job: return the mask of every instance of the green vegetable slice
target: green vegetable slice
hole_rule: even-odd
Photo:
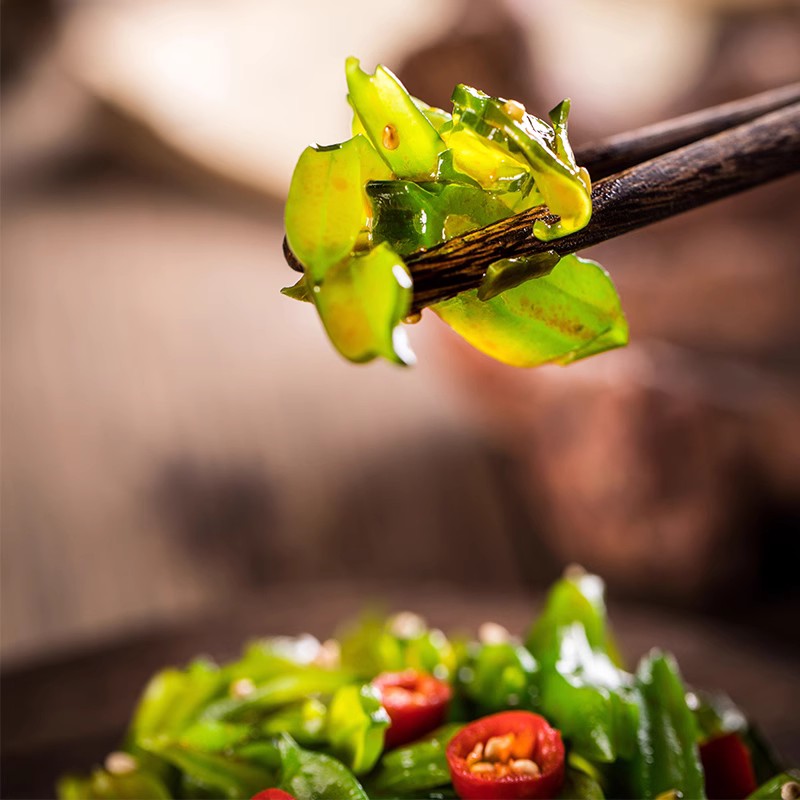
[[[463,726],[459,724],[448,724],[418,741],[395,749],[385,754],[381,759],[367,786],[371,796],[378,798],[403,795],[418,797],[422,793],[449,784],[451,779],[445,752],[447,744]]]
[[[178,735],[198,717],[203,707],[223,690],[225,682],[224,676],[217,666],[208,661],[201,659],[192,663],[185,670],[167,669],[156,674],[147,685],[134,715],[129,732],[129,741],[134,742],[156,735]]]
[[[554,110],[560,131],[556,132],[540,120],[526,113],[520,104],[492,97],[463,84],[456,87],[453,96],[454,109],[453,130],[457,131],[461,125],[488,139],[504,145],[511,152],[518,151],[529,164],[535,180],[537,191],[552,213],[561,217],[553,226],[539,220],[534,227],[534,235],[546,241],[577,231],[587,224],[591,215],[591,193],[586,174],[577,168],[570,150],[566,151],[566,119],[570,103],[563,103]],[[468,163],[461,162],[461,168],[469,171]]]
[[[436,314],[474,347],[499,361],[513,366],[530,367],[548,363],[568,364],[591,355],[625,345],[628,340],[628,326],[620,306],[619,299],[608,275],[596,262],[570,255],[561,259],[549,274],[524,283],[485,302],[479,300],[477,291],[466,292],[432,307]]]
[[[549,593],[545,608],[529,634],[526,643],[540,664],[540,706],[542,713],[560,729],[577,754],[593,762],[608,763],[633,755],[638,721],[638,706],[631,675],[620,668],[618,654],[607,626],[602,581],[594,575],[580,574],[560,580]]]
[[[475,187],[457,184],[426,183],[421,185],[408,181],[375,181],[368,184],[367,191],[374,207],[373,238],[375,243],[386,241],[402,256],[424,247],[428,248],[441,243],[452,237],[510,216],[512,212],[500,199]]]
[[[397,625],[397,617],[388,619],[372,614],[363,616],[359,623],[344,630],[340,637],[342,666],[368,681],[382,672],[398,672],[407,669],[413,669],[432,674],[443,681],[455,672],[457,657],[452,644],[441,630],[428,628],[424,620],[413,615],[411,624]]]
[[[676,663],[670,656],[655,651],[641,662],[636,677],[636,686],[642,698],[638,734],[638,745],[631,769],[634,793],[641,798],[654,798],[666,792],[675,791],[683,798],[705,798],[703,774],[697,742],[697,730],[694,718],[686,702],[685,691]]]
[[[303,669],[275,676],[257,686],[243,696],[231,696],[222,698],[211,703],[203,709],[202,719],[249,723],[260,721],[270,712],[282,706],[298,702],[313,694],[331,694],[351,680],[348,674],[315,667],[307,667]]]
[[[564,783],[558,797],[564,800],[604,800],[605,796],[602,787],[599,782],[584,772],[570,767],[566,767]]]
[[[509,642],[475,645],[469,648],[469,656],[460,669],[460,684],[466,696],[475,705],[475,717],[513,708],[534,709],[538,693],[536,681],[538,672],[536,660],[526,648],[514,642]]]
[[[342,355],[354,362],[363,362],[379,356],[399,364],[411,364],[416,361],[409,344],[405,330],[398,325],[407,316],[410,309],[412,290],[411,278],[401,258],[386,244],[382,244],[365,255],[348,258],[330,271],[324,282],[314,288],[312,296],[329,338]]]
[[[57,782],[57,796],[62,800],[168,800],[171,796],[168,790],[157,776],[138,769],[126,774],[113,774],[103,769],[96,769],[86,778],[70,775],[65,776]]]
[[[239,800],[248,798],[262,789],[275,784],[275,774],[257,764],[248,762],[236,755],[230,753],[220,754],[209,753],[173,742],[156,739],[146,743],[146,748],[175,766],[198,783],[215,790],[231,800]]]
[[[357,776],[369,771],[373,767],[380,756],[384,745],[384,733],[390,722],[389,716],[382,705],[378,691],[369,684],[359,686],[353,685],[343,687],[334,694],[328,711],[327,732],[334,754],[352,769]]]
[[[295,168],[285,208],[286,235],[291,250],[308,271],[314,282],[322,280],[329,269],[349,256],[355,247],[361,233],[369,227],[371,210],[363,188],[369,181],[390,179],[392,174],[364,136],[358,135],[343,143],[325,147],[317,145],[307,147],[301,155]]]
[[[548,251],[540,255],[499,260],[490,265],[477,292],[478,299],[484,302],[490,300],[508,290],[515,288],[532,279],[548,275],[561,259],[555,251]]]
[[[350,102],[366,133],[377,151],[396,175],[401,178],[421,181],[434,179],[437,173],[439,158],[446,148],[434,126],[417,106],[405,88],[391,71],[379,64],[372,76],[360,69],[358,58],[349,57],[345,67]]]
[[[326,755],[305,750],[299,747],[289,735],[284,735],[277,741],[281,757],[281,771],[280,788],[299,800],[310,797],[314,800],[369,800],[361,785],[350,770],[336,759]]]
[[[314,697],[305,701],[285,708],[267,717],[260,726],[260,732],[267,736],[276,736],[284,732],[289,733],[301,746],[322,745],[326,740],[326,727],[328,710],[324,703]]]
[[[786,800],[786,798],[797,797],[800,792],[800,770],[795,769],[791,769],[773,777],[760,786],[756,791],[749,796],[748,800]]]

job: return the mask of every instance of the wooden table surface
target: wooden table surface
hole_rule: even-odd
[[[283,586],[236,601],[235,605],[178,627],[143,632],[42,661],[14,666],[2,674],[2,798],[52,797],[54,781],[62,771],[88,769],[118,743],[138,693],[150,674],[166,664],[179,664],[202,652],[220,659],[234,657],[245,640],[261,635],[309,632],[324,638],[374,600],[387,609],[411,608],[425,614],[431,623],[450,631],[473,632],[481,621],[496,620],[515,632],[524,631],[540,603],[538,598],[520,593],[466,593],[431,584],[410,588],[327,584],[310,587]],[[799,654],[792,644],[763,639],[705,618],[685,619],[648,608],[611,604],[611,617],[624,654],[631,662],[656,644],[676,654],[686,679],[697,686],[726,690],[756,721],[788,760],[800,762],[800,685]]]

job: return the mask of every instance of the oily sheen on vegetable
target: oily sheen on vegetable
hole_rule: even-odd
[[[546,242],[582,229],[591,217],[591,185],[588,171],[576,163],[566,132],[570,101],[564,100],[549,113],[549,123],[533,116],[517,101],[491,97],[466,85],[457,85],[452,96],[452,112],[434,108],[411,96],[392,72],[380,65],[372,75],[362,70],[356,58],[346,61],[348,100],[353,109],[352,138],[336,145],[311,145],[302,152],[293,175],[285,210],[286,239],[304,274],[297,284],[283,290],[287,296],[314,304],[332,344],[346,359],[361,363],[380,357],[401,365],[414,362],[405,324],[418,321],[419,315],[411,315],[414,281],[404,259],[413,253],[536,206],[546,206],[557,222],[536,221],[531,234]],[[547,363],[566,364],[628,343],[628,328],[614,285],[598,263],[572,255],[561,258],[550,251],[536,257],[499,260],[491,264],[478,288],[431,306],[431,310],[475,348],[506,364],[528,368]]]
[[[249,643],[238,660],[221,664],[200,658],[184,668],[167,668],[156,674],[145,688],[120,749],[86,775],[67,775],[57,785],[61,800],[159,800],[163,798],[228,798],[232,800],[358,800],[398,798],[587,798],[767,798],[784,800],[800,789],[800,773],[779,762],[752,725],[729,698],[687,687],[672,656],[653,650],[630,672],[622,662],[607,623],[602,580],[574,570],[555,584],[525,637],[517,637],[495,624],[482,624],[477,639],[451,638],[409,611],[385,619],[369,615],[322,644],[311,636],[269,638]]]

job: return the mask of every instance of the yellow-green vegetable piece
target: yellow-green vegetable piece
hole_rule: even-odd
[[[548,363],[567,364],[593,354],[625,345],[628,340],[628,327],[612,282],[600,265],[593,261],[570,255],[563,258],[550,274],[527,282],[485,302],[480,301],[475,290],[466,292],[432,307],[436,314],[474,347],[499,361],[513,366],[530,367]]]
[[[355,362],[364,362],[380,356],[399,364],[411,364],[416,361],[404,331],[399,324],[409,313],[412,296],[412,280],[402,259],[386,244],[382,244],[366,254],[351,257],[331,269],[323,282],[312,290],[312,296],[330,340],[344,357]]]
[[[360,69],[358,58],[351,57],[346,60],[346,75],[350,102],[364,129],[379,154],[399,178],[420,181],[433,180],[437,174],[440,156],[447,148],[435,128],[418,107],[403,85],[391,71],[379,64],[372,76]]]
[[[531,167],[521,156],[513,154],[506,149],[466,127],[459,127],[443,134],[444,140],[453,153],[454,166],[477,181],[483,189],[507,193],[519,191],[531,177]],[[529,205],[542,204],[541,195],[534,191],[533,197]],[[513,202],[506,203],[517,210]]]
[[[394,175],[364,136],[358,135],[339,145],[329,146],[312,145],[303,151],[294,171],[285,209],[285,223],[287,240],[292,251],[315,282],[321,280],[330,268],[350,255],[362,231],[369,227],[371,206],[364,190],[367,182],[373,180],[390,180]]]
[[[550,272],[561,259],[555,251],[548,251],[534,256],[502,259],[492,263],[488,268],[477,291],[478,299],[485,302],[534,278],[541,277]]]
[[[569,234],[585,226],[591,217],[591,196],[587,173],[576,166],[570,151],[564,149],[569,102],[565,101],[554,109],[552,118],[557,130],[527,113],[520,103],[490,97],[477,89],[461,84],[453,92],[454,111],[452,131],[471,130],[484,139],[502,145],[502,150],[522,156],[532,170],[537,192],[529,198],[524,196],[513,206],[516,211],[529,207],[541,199],[560,220],[552,225],[540,220],[534,226],[534,234],[543,241]],[[459,142],[458,138],[453,142],[452,134],[445,134],[451,147]],[[469,172],[468,159],[464,159],[463,169]],[[458,162],[458,152],[453,156]]]
[[[443,109],[429,105],[420,99],[412,96],[412,100],[417,107],[424,115],[433,126],[437,132],[441,131],[443,125],[452,121],[452,115]]]
[[[578,230],[587,224],[591,215],[591,183],[588,171],[584,168],[578,167],[567,134],[567,119],[571,104],[570,99],[565,99],[554,108],[549,114],[554,128],[556,152],[560,159],[576,171],[578,180],[584,191],[573,191],[569,202],[575,202],[575,212],[571,215],[555,210],[548,204],[553,212],[563,215],[560,221],[554,225],[549,225],[543,221],[537,221],[534,226],[534,235],[541,240],[550,240]],[[560,194],[565,191],[565,187],[546,181],[544,191],[549,191],[551,201],[553,192]]]
[[[370,684],[359,685],[350,685],[337,690],[332,699],[328,710],[327,731],[333,753],[358,776],[370,771],[374,767],[382,752],[384,745],[385,730],[390,725],[390,719],[381,702],[380,693]]]

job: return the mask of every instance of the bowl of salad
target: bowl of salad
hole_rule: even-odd
[[[145,687],[120,746],[88,774],[64,775],[57,786],[62,800],[97,798],[257,798],[261,800],[435,798],[796,798],[800,789],[800,772],[781,762],[746,716],[729,698],[686,684],[672,655],[653,649],[633,665],[622,661],[607,618],[602,579],[574,567],[551,588],[542,610],[518,636],[494,623],[482,623],[476,637],[450,637],[409,611],[386,618],[368,615],[323,643],[311,636],[261,638],[246,645],[240,657],[224,664],[202,657],[183,667],[162,669]]]

